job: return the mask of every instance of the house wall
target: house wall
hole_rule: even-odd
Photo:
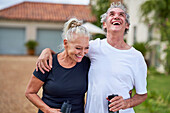
[[[130,26],[129,31],[127,35],[127,43],[131,45],[133,45],[133,44],[135,41],[134,36],[135,38],[134,34],[135,36],[135,26],[136,28],[136,42],[146,42],[148,39],[148,28],[145,24],[141,22],[140,17],[140,9],[139,9],[141,4],[147,0],[123,0],[124,4],[127,6],[128,12],[130,16]]]
[[[0,54],[16,54],[25,55],[27,54],[26,50],[27,50],[24,44],[29,40],[34,40],[38,41],[39,44],[38,45],[36,48],[36,52],[37,56],[43,49],[48,47],[53,49],[54,51],[59,52],[60,50],[60,48],[56,45],[61,45],[62,41],[62,40],[61,36],[64,23],[62,22],[53,23],[51,22],[33,22],[19,21],[1,20],[0,19],[0,23],[1,33],[2,31],[3,30],[7,30],[4,32],[10,32],[9,34],[5,34],[7,33],[1,35],[3,41],[0,43],[2,43],[0,51]],[[14,31],[16,31],[17,27],[19,29],[23,29],[23,34],[25,34],[21,37],[17,32],[14,33]],[[7,37],[5,38],[4,35],[9,37]],[[21,39],[22,37],[22,41],[21,43]],[[22,51],[20,50],[22,47]],[[19,39],[18,34],[20,37]],[[15,37],[17,40],[14,39]],[[14,41],[12,41],[13,38]],[[12,32],[10,31],[11,30],[12,30]],[[44,32],[42,32],[43,30]],[[43,33],[45,32],[45,34]]]
[[[128,44],[131,45],[135,42],[134,37],[135,32],[134,28],[136,25],[136,42],[145,42],[149,40],[149,34],[151,37],[150,45],[152,49],[149,54],[148,52],[146,57],[149,61],[151,66],[155,66],[159,72],[165,72],[163,62],[162,62],[165,58],[166,54],[165,54],[164,50],[166,47],[166,42],[160,42],[160,37],[161,37],[159,32],[158,29],[152,29],[152,31],[149,31],[149,25],[144,24],[141,20],[141,15],[140,8],[141,4],[145,2],[147,0],[123,0],[123,3],[127,6],[128,12],[130,16],[130,26],[129,31],[126,37],[127,41]]]
[[[28,22],[16,21],[0,20],[0,27],[4,27],[15,28],[24,28],[26,29],[25,33],[26,31],[26,40],[24,41],[27,41],[31,39],[34,40],[36,40],[37,33],[37,29],[41,28],[44,29],[55,29],[62,30],[63,28],[64,23],[63,22],[59,23],[42,22]]]

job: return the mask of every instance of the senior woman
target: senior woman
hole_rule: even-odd
[[[31,101],[35,106],[39,108],[39,112],[37,113],[61,113],[60,110],[62,105],[64,101],[69,101],[72,106],[71,111],[71,113],[83,113],[84,111],[84,100],[85,92],[87,91],[88,79],[88,72],[90,65],[90,61],[87,57],[83,56],[87,53],[88,53],[89,45],[89,41],[90,35],[86,29],[82,25],[81,27],[81,22],[75,18],[73,18],[66,22],[64,27],[63,34],[64,51],[60,53],[53,55],[53,62],[52,69],[48,72],[46,71],[44,75],[41,71],[34,71],[32,76],[28,84],[25,94],[29,101]],[[42,85],[43,87],[43,95],[42,100],[37,94],[37,93],[41,87]]]

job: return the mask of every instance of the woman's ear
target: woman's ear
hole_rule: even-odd
[[[68,43],[67,39],[65,39],[63,40],[64,46],[64,48],[66,48]]]

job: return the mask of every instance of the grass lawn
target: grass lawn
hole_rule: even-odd
[[[147,87],[148,85],[148,91],[152,91],[157,92],[158,96],[159,94],[163,97],[168,97],[168,93],[170,97],[170,74],[169,76],[161,75],[148,75],[147,81],[148,81]],[[145,104],[147,103],[142,103],[142,104],[134,108],[136,113],[160,113],[158,112],[151,112],[147,109],[146,108],[144,104]],[[170,111],[165,111],[166,108],[167,109],[169,109],[170,107],[170,100],[166,100],[168,101],[167,103],[169,103],[164,106],[161,106],[161,108],[162,109],[165,109],[163,110],[162,113],[170,113]],[[151,100],[149,95],[148,94],[149,98],[146,100],[148,103],[151,102],[153,102],[153,100]],[[157,108],[160,107],[160,106],[157,106],[155,107],[154,104],[155,106],[156,100],[155,103],[151,104],[153,103],[150,104],[153,105],[156,109]],[[163,100],[160,100],[160,104],[161,102]],[[164,101],[162,102],[165,103]],[[163,99],[165,100],[167,99]],[[159,104],[159,101],[158,102]]]
[[[152,90],[161,92],[165,94],[166,94],[170,93],[170,75],[168,76],[163,76],[165,75],[161,76],[162,75],[158,76],[152,76],[148,77],[148,90]]]

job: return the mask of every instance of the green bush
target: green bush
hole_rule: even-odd
[[[33,40],[29,40],[29,41],[25,43],[25,46],[29,49],[34,50],[35,48],[38,44],[39,43]]]
[[[133,47],[142,53],[144,57],[145,57],[147,50],[147,43],[141,42],[137,42],[133,44]]]
[[[149,66],[147,73],[148,71],[148,76],[161,76],[159,75],[163,76],[164,74],[157,71],[156,68],[156,67],[151,66],[150,68]]]
[[[94,40],[98,38],[102,39],[106,38],[106,36],[102,34],[97,34],[92,37],[93,39]]]
[[[166,64],[165,62],[165,68],[167,76],[169,73],[170,75],[170,43],[168,47],[168,44],[167,47],[165,51],[166,53],[166,62],[165,60]]]
[[[148,91],[148,96],[147,100],[143,103],[143,106],[151,113],[170,113],[170,92],[169,94],[165,96],[163,93],[154,91]]]

